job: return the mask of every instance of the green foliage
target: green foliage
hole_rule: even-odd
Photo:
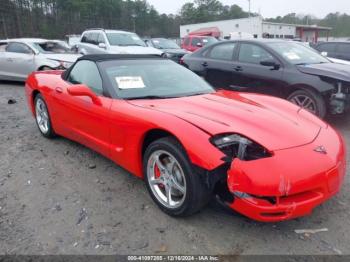
[[[295,13],[291,13],[284,16],[283,17],[279,16],[275,18],[266,19],[267,21],[280,23],[299,24],[307,24],[312,25],[316,24],[322,26],[328,27],[332,27],[333,29],[330,34],[331,36],[338,37],[350,37],[350,15],[338,13],[331,13],[327,15],[324,19],[319,19],[313,16],[299,16]]]
[[[220,1],[216,0],[195,0],[194,3],[188,3],[184,4],[180,12],[181,17],[183,24],[188,24],[197,23],[227,19],[235,19],[248,17],[249,15],[248,13],[243,11],[242,8],[237,5],[228,6],[226,5],[224,6]]]
[[[0,9],[0,38],[26,37],[62,38],[68,34],[79,34],[87,28],[98,27],[113,29],[121,29],[131,31],[135,28],[137,33],[143,36],[172,37],[178,37],[180,24],[186,24],[248,17],[249,14],[237,5],[223,5],[219,0],[194,0],[183,5],[178,15],[171,15],[161,14],[145,0],[1,0]],[[268,19],[269,21],[296,24],[316,24],[333,27],[332,35],[337,36],[350,36],[350,15],[335,13],[329,14],[323,19],[318,19],[314,17],[301,17],[292,13],[282,17]]]

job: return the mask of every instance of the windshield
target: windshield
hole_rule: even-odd
[[[167,98],[182,97],[194,95],[205,94],[214,92],[213,88],[201,78],[194,73],[182,66],[174,62],[166,60],[123,60],[119,61],[105,61],[100,63],[102,70],[106,75],[119,98],[130,99],[137,99],[146,98],[150,99],[155,98]]]
[[[153,39],[152,42],[155,47],[159,49],[180,49],[180,48],[174,41],[166,39]]]
[[[145,44],[140,38],[137,34],[131,33],[107,33],[107,37],[110,44],[110,45],[115,46],[141,46],[145,47],[146,46]]]
[[[286,43],[279,42],[281,43],[269,43],[267,44],[285,59],[289,62],[295,65],[306,65],[311,64],[330,63],[330,61],[321,55],[316,51],[299,43],[285,42]]]
[[[216,38],[212,37],[204,37],[202,41],[204,46],[207,45],[212,44],[218,42],[218,40]]]
[[[32,44],[34,48],[38,50],[41,53],[48,53],[46,54],[53,53],[69,53],[73,52],[68,47],[64,45],[59,42],[42,42],[38,43],[34,43]]]

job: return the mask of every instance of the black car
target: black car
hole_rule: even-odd
[[[350,61],[350,42],[322,42],[314,46],[315,49],[327,56],[331,58],[333,58],[345,60]]]
[[[204,48],[183,58],[184,65],[204,78],[216,88],[260,93],[272,95],[287,99],[321,117],[325,116],[327,112],[334,114],[339,114],[344,112],[350,103],[350,66],[333,63],[314,50],[299,43],[281,40],[239,40],[233,41],[220,42]]]
[[[168,58],[178,63],[180,63],[181,58],[185,55],[189,53],[189,52],[185,50],[180,47],[172,40],[167,39],[163,38],[154,38],[150,39],[146,39],[144,40],[145,42],[148,46],[156,48],[162,50],[166,56]]]

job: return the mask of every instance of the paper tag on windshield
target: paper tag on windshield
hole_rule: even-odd
[[[138,76],[126,76],[124,77],[116,77],[115,79],[118,85],[119,89],[132,89],[145,88],[145,85],[143,81],[142,77]]]

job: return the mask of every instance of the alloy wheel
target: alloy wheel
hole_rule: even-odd
[[[290,98],[290,102],[291,102],[297,105],[298,106],[303,108],[314,114],[317,114],[317,106],[315,101],[311,98],[309,96],[303,95],[299,94],[301,95],[297,95]]]
[[[39,128],[41,132],[45,134],[49,132],[49,116],[47,108],[43,100],[39,98],[39,99],[36,100],[36,107],[35,105],[36,111],[36,120]]]
[[[171,209],[175,209],[181,206],[185,200],[186,196],[186,181],[185,177],[184,172],[176,158],[171,154],[163,150],[158,150],[153,152],[148,161],[147,166],[147,178],[152,192],[159,202],[167,208]]]

